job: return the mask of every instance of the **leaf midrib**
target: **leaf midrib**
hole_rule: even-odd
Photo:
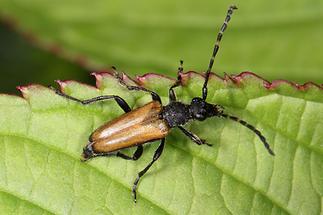
[[[193,155],[192,152],[176,146],[172,144],[167,144],[168,146],[178,150],[182,153],[189,154],[193,158],[197,158],[209,164],[213,167],[217,169],[224,174],[238,181],[252,190],[256,193],[258,192],[269,200],[275,205],[282,209],[284,211],[291,213],[280,204],[268,196],[262,191],[257,189],[247,182],[235,175],[228,173],[227,171],[208,160],[202,157],[197,155]],[[0,136],[15,137],[28,140],[34,143],[38,143],[43,146],[49,148],[49,149],[67,156],[75,160],[79,160],[78,155],[77,157],[72,154],[67,153],[59,148],[47,144],[40,140],[37,140],[27,136],[19,134],[10,134],[0,133]],[[87,165],[92,168],[99,173],[104,175],[109,178],[113,181],[131,191],[130,187],[109,174],[108,174],[95,166],[90,164]],[[17,197],[18,198],[37,206],[45,210],[55,214],[55,212],[49,210],[40,205],[35,202],[25,198],[20,195],[16,193],[11,191],[7,191],[3,189],[0,189],[1,190]],[[166,209],[162,207],[143,193],[141,195],[142,197],[168,214],[173,214]]]
[[[0,136],[5,137],[16,137],[27,140],[33,143],[34,144],[39,144],[51,150],[56,152],[67,156],[73,159],[74,160],[80,160],[80,156],[75,156],[71,153],[68,153],[57,147],[53,147],[53,145],[47,144],[44,142],[40,140],[34,139],[25,135],[10,133],[12,134],[6,133],[0,133]],[[122,186],[122,187],[126,187],[131,192],[131,188],[127,185],[118,180],[114,177],[109,174],[108,174],[97,167],[96,166],[89,163],[90,164],[86,164],[89,166],[99,173],[109,178],[114,182]],[[164,211],[168,214],[171,214],[167,209],[163,208],[151,199],[147,198],[143,195],[142,195],[146,200],[150,202],[157,207]],[[37,205],[39,205],[35,203],[24,198],[21,198],[22,199],[33,204]],[[20,194],[16,197],[20,198]],[[50,212],[55,214],[55,213],[50,211]],[[4,189],[0,189],[0,191],[2,190]],[[14,194],[14,192],[11,193]],[[40,206],[39,206],[39,207],[43,208]]]
[[[256,193],[258,192],[269,200],[275,205],[282,209],[284,211],[291,213],[291,212],[284,208],[284,206],[279,203],[268,196],[262,191],[257,189],[247,182],[235,175],[231,174],[224,169],[215,164],[208,160],[203,157],[197,155],[193,155],[191,151],[175,146],[172,144],[167,144],[168,147],[172,147],[178,150],[182,153],[189,154],[193,158],[197,158],[209,164],[213,167],[217,169],[224,174],[238,181],[252,190]],[[0,133],[0,136],[16,137],[28,140],[34,143],[38,143],[52,150],[65,155],[75,160],[79,160],[79,157],[72,154],[67,153],[59,148],[47,144],[40,140],[37,140],[27,136],[19,134],[10,134]],[[131,191],[130,187],[109,174],[108,174],[95,166],[90,164],[87,164],[92,168],[99,173],[104,175],[109,178],[113,181]],[[18,198],[31,203],[45,210],[55,214],[55,212],[49,210],[34,202],[22,197],[18,194],[11,191],[11,192],[0,189],[12,195],[16,195]],[[164,211],[168,214],[172,214],[171,212],[157,204],[157,203],[142,193],[141,196],[145,199],[151,203]]]
[[[198,155],[194,155],[191,151],[175,146],[172,145],[174,144],[167,144],[167,147],[172,147],[180,151],[181,153],[188,154],[193,158],[197,158],[209,164],[213,167],[217,169],[224,174],[238,181],[249,188],[249,189],[254,190],[255,193],[258,192],[280,208],[289,214],[291,214],[291,212],[286,209],[279,203],[274,200],[270,197],[266,195],[267,194],[262,191],[257,189],[247,182],[235,175],[228,173],[225,169],[220,167],[214,163]],[[0,133],[0,136],[15,137],[16,137],[28,140],[32,142],[35,144],[39,143],[39,144],[52,150],[65,155],[73,159],[78,160],[80,160],[79,159],[78,155],[77,157],[70,153],[67,153],[59,148],[47,144],[40,140],[34,139],[25,135],[17,134],[8,134]],[[98,168],[94,165],[88,164],[89,166],[99,173],[104,175],[109,178],[113,181],[131,191],[130,187],[127,185],[118,180],[114,177]],[[148,201],[152,203],[152,204],[166,212],[168,214],[172,214],[171,212],[164,208],[159,205],[151,199],[144,194],[142,192],[141,196]],[[21,198],[22,199],[38,206],[39,207],[43,208],[39,205],[31,201],[24,199],[26,198]],[[16,196],[20,199],[20,194]],[[53,214],[55,212],[49,211]],[[48,210],[46,209],[44,207],[44,210]],[[11,192],[14,194],[16,193]]]

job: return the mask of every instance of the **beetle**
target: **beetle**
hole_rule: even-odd
[[[133,184],[132,191],[135,203],[137,199],[136,191],[140,179],[158,159],[161,155],[163,151],[165,143],[165,139],[171,129],[177,128],[198,145],[211,145],[190,131],[182,127],[189,122],[194,120],[203,121],[208,118],[213,117],[223,117],[237,122],[253,131],[260,139],[269,153],[274,156],[274,153],[270,147],[262,133],[252,125],[243,120],[224,112],[224,107],[217,104],[211,104],[206,101],[208,90],[207,86],[211,70],[213,66],[215,57],[219,49],[220,42],[229,22],[234,10],[238,8],[232,4],[229,8],[224,22],[218,33],[208,68],[205,74],[205,78],[202,90],[202,96],[193,98],[190,104],[185,104],[177,100],[173,89],[181,85],[181,74],[183,71],[183,61],[180,61],[180,65],[178,69],[176,82],[169,88],[169,103],[163,107],[160,96],[155,92],[140,86],[130,86],[126,84],[121,76],[115,71],[115,76],[121,84],[129,90],[142,91],[151,93],[152,101],[143,106],[132,111],[124,99],[116,95],[105,95],[85,100],[81,100],[67,95],[60,91],[52,88],[57,94],[66,98],[80,103],[86,105],[105,100],[114,99],[125,113],[119,117],[102,125],[98,128],[90,135],[88,144],[84,147],[82,156],[84,161],[94,157],[103,156],[116,156],[128,160],[136,160],[140,158],[143,152],[143,144],[154,141],[161,140],[159,145],[154,154],[152,160],[143,170],[139,172]],[[131,147],[137,147],[133,155],[129,156],[119,150]]]

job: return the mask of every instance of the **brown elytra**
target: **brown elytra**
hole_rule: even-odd
[[[162,107],[160,103],[155,101],[149,103],[130,112],[126,113],[115,119],[103,125],[94,131],[89,139],[92,143],[92,148],[94,152],[105,153],[116,151],[122,149],[131,147],[139,145],[166,137],[170,129],[164,120],[160,118],[160,115]]]

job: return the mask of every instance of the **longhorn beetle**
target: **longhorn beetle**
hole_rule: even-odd
[[[132,190],[134,201],[136,203],[136,190],[140,179],[158,159],[161,155],[163,151],[166,137],[172,128],[178,128],[188,137],[194,142],[199,145],[211,145],[190,131],[186,130],[183,126],[190,121],[196,120],[201,121],[211,117],[223,117],[237,122],[248,128],[256,134],[260,139],[269,153],[274,156],[274,154],[266,140],[259,130],[245,121],[224,112],[223,106],[206,102],[208,90],[207,85],[215,57],[218,51],[220,42],[230,20],[233,12],[237,7],[233,5],[228,8],[225,20],[218,34],[211,58],[205,76],[205,80],[202,89],[202,97],[197,97],[193,98],[190,104],[185,104],[176,100],[174,89],[180,85],[181,81],[181,74],[183,71],[183,61],[180,61],[180,65],[178,69],[177,80],[169,89],[169,104],[163,106],[159,95],[155,92],[140,86],[130,86],[125,83],[120,75],[115,71],[115,75],[120,83],[129,90],[142,91],[150,93],[153,100],[145,105],[134,110],[131,109],[124,99],[116,95],[105,95],[85,100],[80,100],[65,94],[58,90],[52,88],[57,94],[66,98],[80,103],[86,105],[96,102],[105,100],[114,99],[117,103],[125,112],[122,116],[106,123],[97,129],[90,135],[88,144],[84,147],[82,156],[84,161],[97,156],[116,156],[128,160],[136,160],[140,158],[143,152],[143,144],[157,140],[161,140],[160,144],[156,150],[151,161],[143,170],[139,172],[133,184]],[[136,146],[137,148],[133,155],[129,156],[119,150]]]

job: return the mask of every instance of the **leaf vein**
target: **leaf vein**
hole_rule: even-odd
[[[170,147],[173,147],[177,149],[183,153],[187,154],[191,156],[195,156],[195,158],[198,158],[205,162],[206,162],[215,168],[219,170],[225,174],[236,180],[240,182],[244,185],[248,187],[256,192],[258,192],[275,204],[281,208],[281,210],[286,212],[291,215],[291,211],[290,213],[287,208],[283,208],[285,207],[280,203],[275,200],[271,197],[267,195],[266,194],[265,192],[252,186],[253,185],[245,181],[237,176],[230,173],[223,168],[205,158],[198,155],[193,155],[192,152],[179,147],[173,144],[169,144]]]
[[[17,193],[7,190],[4,189],[0,187],[0,192],[4,193],[13,197],[15,197],[15,198],[30,204],[33,205],[38,208],[42,209],[42,210],[47,212],[51,214],[56,214],[55,212],[50,210],[50,209],[45,208],[41,205],[40,205],[35,202],[28,200],[30,199],[25,198]],[[20,203],[21,205],[21,202]]]
[[[73,159],[78,160],[79,160],[79,157],[66,152],[63,150],[59,148],[47,144],[40,140],[37,140],[27,136],[20,134],[8,134],[0,133],[0,136],[9,136],[18,137],[24,139],[29,140],[36,143],[40,144],[52,150],[67,156]],[[109,174],[99,169],[93,165],[89,164],[87,165],[92,168],[99,173],[100,173],[108,177],[113,181],[131,191],[131,188],[123,183],[119,181],[115,178]],[[151,199],[142,194],[141,196],[155,206],[159,208],[164,211],[168,214],[171,214],[167,209],[162,207],[156,203]]]

